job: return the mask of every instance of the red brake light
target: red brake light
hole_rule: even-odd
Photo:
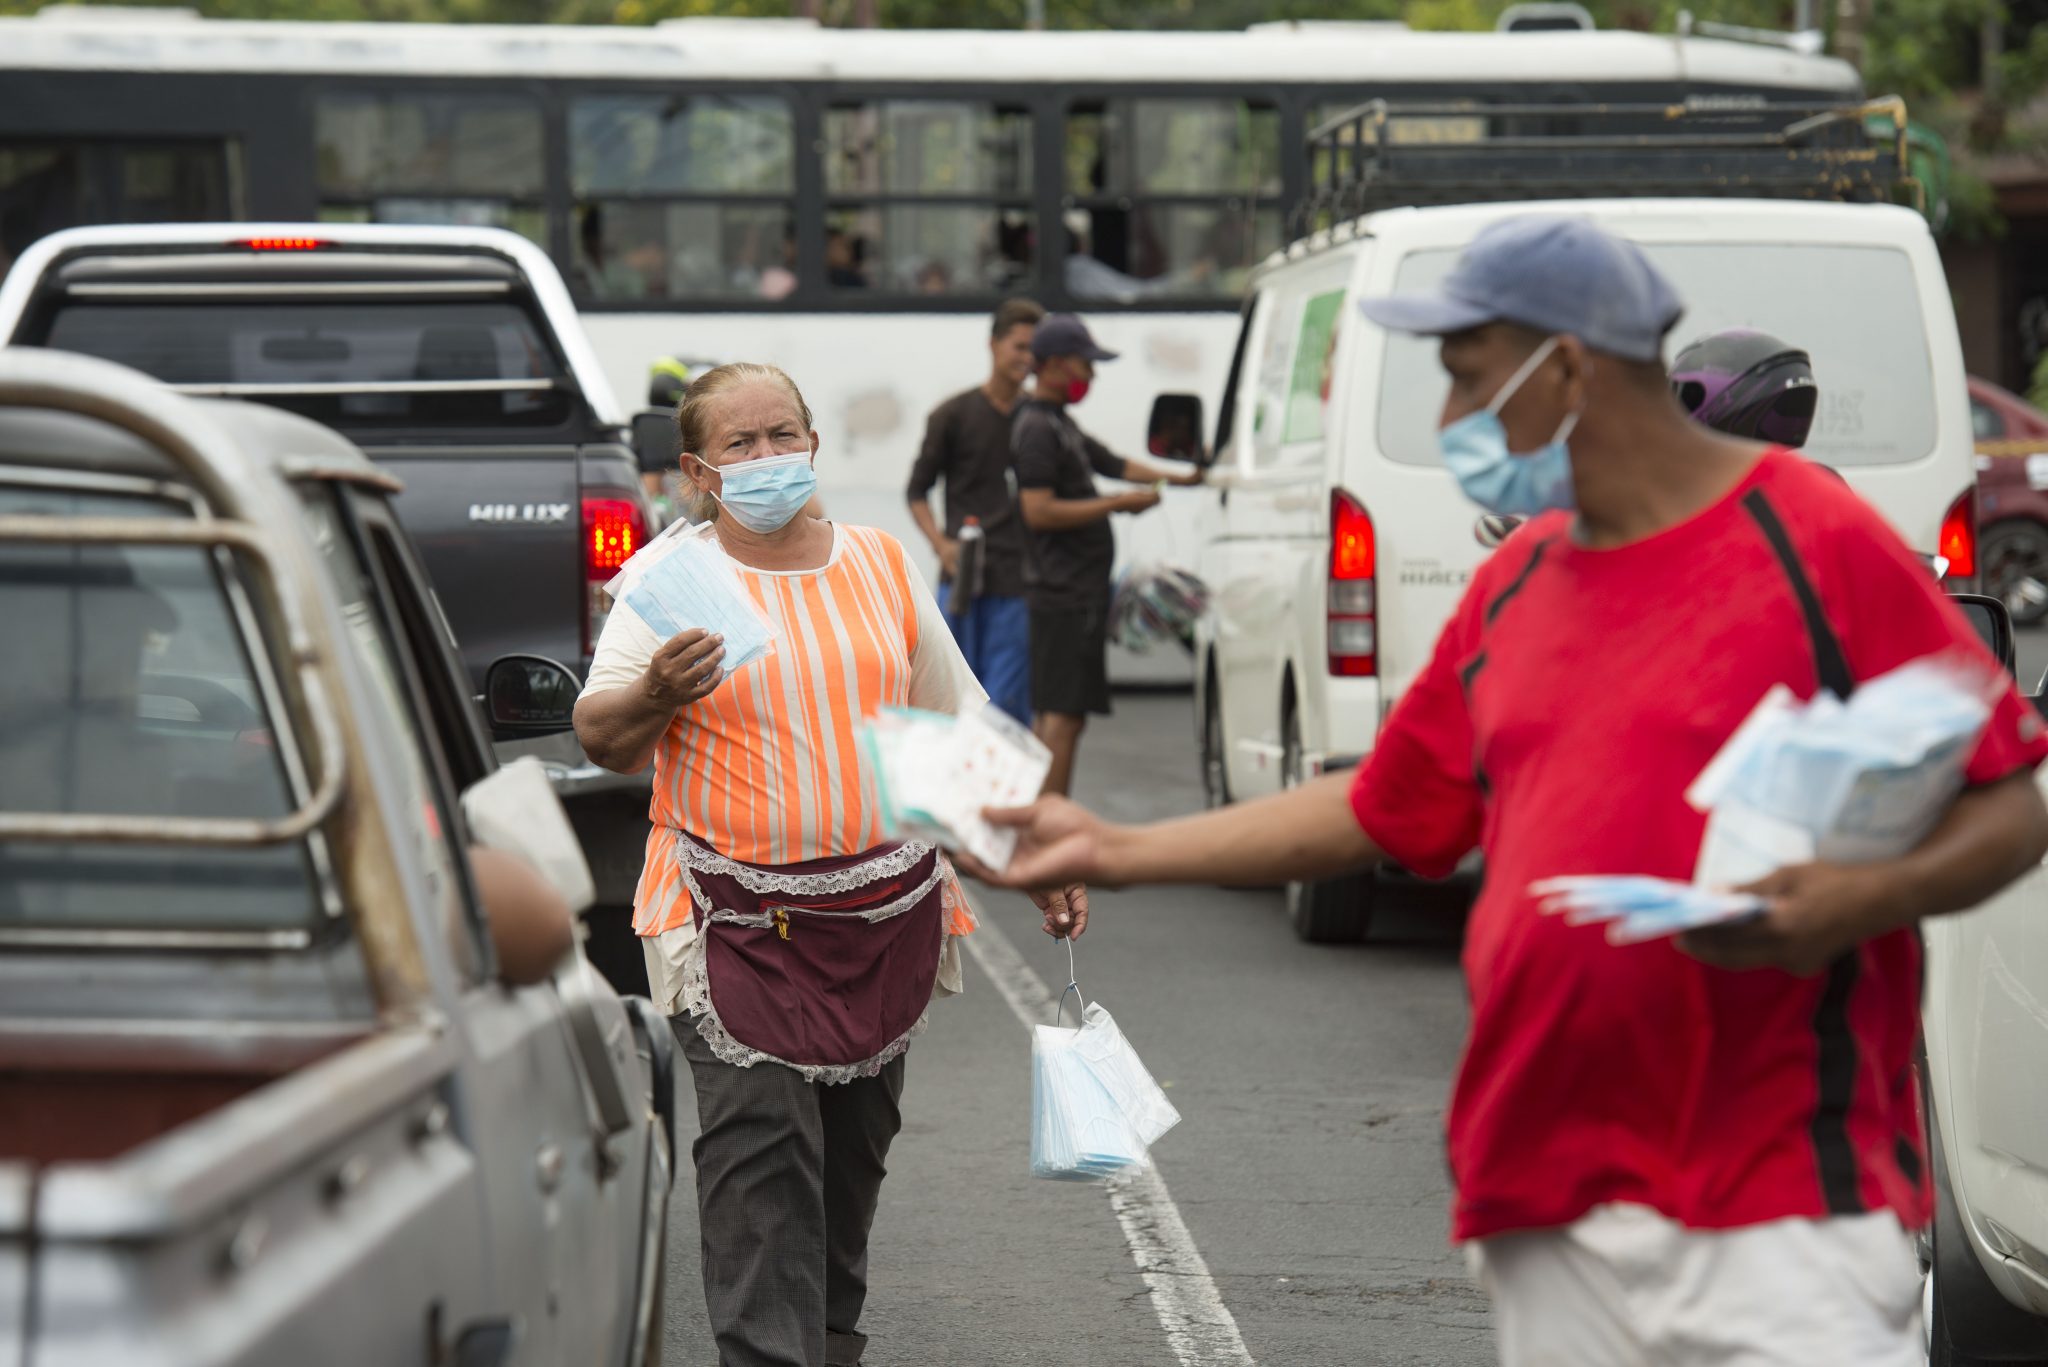
[[[254,251],[272,252],[281,251],[306,251],[324,249],[330,245],[326,240],[307,237],[268,236],[242,239],[235,244]]]
[[[644,535],[644,524],[637,505],[626,499],[592,497],[582,500],[586,570],[591,578],[609,579],[640,546]]]
[[[1331,497],[1330,527],[1331,541],[1326,606],[1326,625],[1329,673],[1342,677],[1359,677],[1376,675],[1376,538],[1371,516],[1360,502],[1343,490],[1334,490]]]
[[[1376,543],[1372,520],[1362,504],[1341,489],[1332,493],[1330,578],[1334,581],[1354,581],[1374,578],[1376,570]]]
[[[1944,516],[1939,533],[1938,554],[1948,562],[1946,574],[1949,578],[1964,579],[1976,577],[1977,529],[1975,491],[1973,486],[1965,490],[1950,506]]]

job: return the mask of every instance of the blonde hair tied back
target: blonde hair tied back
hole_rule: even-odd
[[[814,428],[813,414],[793,379],[781,368],[766,363],[740,362],[719,365],[701,374],[688,387],[676,412],[681,451],[699,457],[710,435],[711,412],[717,399],[733,390],[758,381],[773,384],[784,390],[796,407],[806,433]],[[717,503],[707,492],[695,491],[686,500],[686,510],[691,520],[698,523],[716,519]]]

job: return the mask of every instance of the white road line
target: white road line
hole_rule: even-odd
[[[1155,1165],[1144,1172],[1108,1183],[1110,1200],[1179,1367],[1255,1367],[1252,1357]],[[986,917],[976,931],[965,938],[966,947],[1026,1027],[1052,1021],[1057,998],[1007,939]]]

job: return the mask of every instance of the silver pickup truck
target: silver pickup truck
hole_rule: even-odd
[[[187,396],[243,397],[330,425],[403,483],[391,503],[415,545],[477,689],[490,662],[512,652],[535,653],[585,670],[608,603],[600,590],[623,558],[654,530],[625,416],[610,390],[558,273],[543,251],[517,234],[498,229],[335,224],[154,224],[76,228],[32,244],[0,284],[0,344],[48,347],[110,359],[149,374]],[[544,759],[584,838],[603,904],[627,903],[642,862],[646,782],[609,774],[586,761],[571,735],[507,745]]]
[[[483,727],[539,733],[566,726],[577,681],[560,663],[517,654],[484,667],[485,718],[394,507],[395,480],[331,430],[275,408],[183,397],[131,370],[84,356],[0,348],[0,841],[0,1367],[187,1364],[640,1364],[657,1359],[665,1215],[672,1173],[673,1041],[647,1001],[615,997],[576,950],[523,976],[501,965],[470,852],[484,846],[517,851],[575,908],[590,901],[589,873],[541,767],[530,759],[499,767]]]

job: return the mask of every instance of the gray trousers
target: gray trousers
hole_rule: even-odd
[[[697,1179],[704,1286],[708,1315],[723,1367],[855,1367],[867,1343],[858,1326],[867,1291],[867,1245],[892,1141],[899,1129],[904,1060],[900,1055],[873,1077],[834,1085],[810,1083],[789,1068],[766,1062],[744,1069],[718,1059],[684,1014],[670,1020],[692,1071],[701,1128],[692,1151]]]

